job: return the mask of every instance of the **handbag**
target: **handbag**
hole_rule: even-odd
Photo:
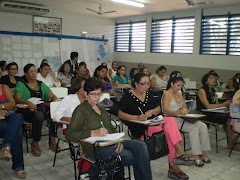
[[[154,160],[169,154],[169,150],[167,141],[165,135],[164,130],[162,130],[160,131],[155,133],[154,132],[150,138],[150,136],[146,136],[145,142],[147,146],[148,151],[150,160]],[[162,128],[164,128],[164,123],[163,126]]]
[[[124,169],[123,162],[119,153],[116,154],[115,152],[116,148],[114,149],[113,153],[107,160],[103,160],[103,159],[100,152],[100,148],[98,145],[99,142],[95,142],[94,145],[94,150],[96,157],[96,161],[90,168],[88,173],[89,175],[89,179],[92,180],[125,180],[124,175]]]

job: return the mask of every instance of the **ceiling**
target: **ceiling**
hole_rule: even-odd
[[[146,4],[144,8],[139,8],[116,3],[111,0],[13,0],[11,1],[29,3],[33,4],[42,5],[50,9],[54,9],[72,12],[77,13],[93,15],[100,16],[95,13],[87,10],[86,8],[89,8],[98,11],[99,4],[101,3],[103,7],[103,12],[108,11],[112,11],[114,10],[118,12],[101,15],[104,17],[115,18],[123,16],[127,16],[145,14],[153,13],[157,12],[172,11],[188,9],[196,8],[211,7],[221,7],[235,5],[240,5],[240,0],[215,0],[215,3],[212,5],[200,5],[192,7],[187,6],[184,0],[137,0]],[[194,2],[204,2],[208,0],[194,0]],[[7,0],[10,1],[12,0]]]

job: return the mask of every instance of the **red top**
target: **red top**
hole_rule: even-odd
[[[7,99],[7,98],[4,91],[4,85],[2,83],[2,94],[0,96],[0,103],[2,101],[6,101]]]

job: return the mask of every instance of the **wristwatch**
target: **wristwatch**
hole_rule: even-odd
[[[5,107],[2,103],[2,106],[1,104],[3,110]]]

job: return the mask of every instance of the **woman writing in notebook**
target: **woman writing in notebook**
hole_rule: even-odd
[[[213,88],[214,84],[215,86],[216,81],[213,73],[206,73],[202,78],[202,85],[203,85],[200,89],[198,93],[197,100],[197,110],[201,111],[203,109],[208,109],[229,107],[231,102],[232,101],[228,100],[221,104],[219,103],[216,94],[215,96],[215,91]],[[209,121],[215,123],[226,125],[226,129],[228,145],[227,147],[230,149],[231,148],[233,143],[232,138],[233,140],[233,134],[230,123],[229,114],[219,113],[205,112],[203,113],[207,115],[207,121]],[[240,152],[240,148],[236,147],[233,149]]]

